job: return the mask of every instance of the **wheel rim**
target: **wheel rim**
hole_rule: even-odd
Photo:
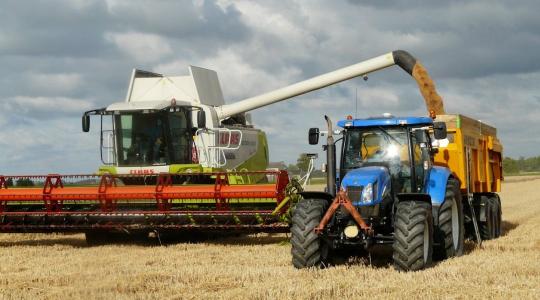
[[[429,240],[430,240],[428,224],[427,219],[424,224],[424,228],[423,239],[424,243],[423,244],[423,259],[424,263],[427,263],[429,254]]]
[[[460,230],[459,213],[457,203],[454,201],[452,201],[451,212],[452,240],[454,249],[458,250],[457,249],[459,242]]]

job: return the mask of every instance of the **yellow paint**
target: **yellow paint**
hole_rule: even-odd
[[[446,121],[448,129],[449,143],[446,147],[440,147],[439,152],[435,155],[434,160],[436,165],[448,167],[461,184],[460,188],[464,193],[466,190],[467,177],[466,152],[470,148],[470,179],[471,177],[470,191],[474,193],[485,192],[499,192],[503,178],[502,173],[502,146],[496,136],[491,135],[473,128],[469,128],[467,124],[458,121],[456,125]],[[460,120],[458,115],[457,120]]]

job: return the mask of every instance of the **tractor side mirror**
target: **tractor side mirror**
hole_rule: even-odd
[[[206,128],[206,116],[205,111],[201,109],[197,113],[197,127],[200,128]]]
[[[82,117],[82,131],[85,132],[89,132],[90,128],[90,116],[86,114],[85,113]]]
[[[447,130],[446,123],[442,122],[434,122],[433,125],[434,138],[438,140],[446,139],[447,137]]]
[[[319,132],[319,128],[310,128],[309,131],[308,140],[309,138],[309,143],[310,145],[314,145],[318,144],[320,131]]]

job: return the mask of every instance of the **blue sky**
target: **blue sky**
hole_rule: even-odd
[[[540,47],[540,3],[535,1],[279,1],[91,1],[1,1],[0,13],[0,173],[6,174],[59,172],[63,173],[94,172],[99,164],[99,139],[95,121],[91,134],[81,133],[79,116],[84,111],[124,99],[132,67],[174,75],[187,74],[189,64],[217,70],[226,101],[230,103],[397,49],[405,49],[420,59],[434,78],[448,113],[462,113],[496,126],[505,148],[505,155],[514,157],[539,155],[540,69],[538,54]],[[253,111],[253,122],[268,133],[271,161],[294,162],[300,152],[320,152],[320,146],[307,145],[307,128],[324,126],[322,115],[329,114],[335,121],[349,114],[366,117],[389,112],[395,115],[426,115],[423,101],[412,78],[395,66],[371,75],[367,82],[358,78],[284,102]]]

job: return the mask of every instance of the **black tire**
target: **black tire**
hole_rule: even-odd
[[[499,197],[496,197],[497,209],[497,232],[496,230],[497,235],[496,236],[497,238],[501,236],[502,234],[502,206]]]
[[[492,209],[494,234],[493,238],[497,238],[501,236],[501,231],[502,213],[500,200],[495,194],[494,196],[490,197],[490,201],[492,201]]]
[[[464,247],[464,238],[465,234],[463,205],[458,182],[450,178],[446,188],[445,199],[440,208],[439,207],[438,221],[438,225],[435,231],[436,233],[436,240],[438,245],[434,249],[434,256],[440,259],[443,259],[463,255]]]
[[[291,238],[292,250],[291,248],[293,266],[297,268],[318,267],[325,267],[328,257],[328,245],[314,230],[318,225],[327,209],[328,205],[327,201],[322,199],[301,199],[296,205],[292,215]]]
[[[393,256],[394,266],[396,270],[403,271],[415,271],[423,269],[429,266],[432,262],[433,248],[433,221],[430,203],[416,201],[398,202],[395,216],[394,231]]]
[[[498,210],[495,197],[481,196],[481,207],[484,211],[486,220],[479,222],[479,229],[481,236],[482,240],[489,240],[493,239],[497,237],[497,227],[500,222],[498,219]]]

